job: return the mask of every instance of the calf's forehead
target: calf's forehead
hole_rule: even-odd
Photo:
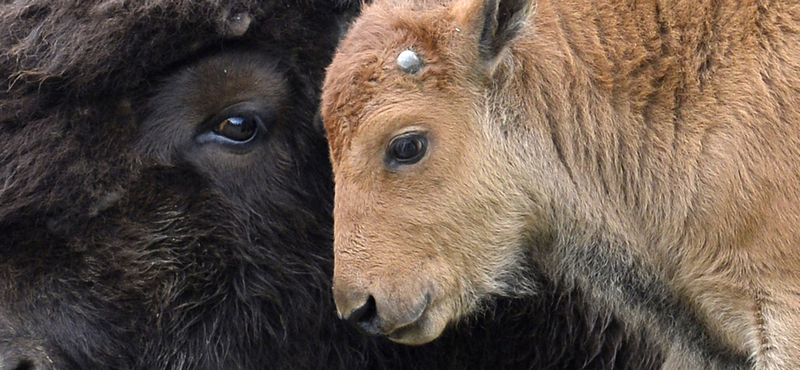
[[[459,66],[464,66],[459,61],[456,44],[459,31],[449,9],[439,4],[428,4],[424,10],[416,2],[378,3],[366,9],[341,44],[327,72],[322,99],[322,115],[328,136],[333,163],[338,163],[343,152],[350,147],[353,137],[360,134],[371,114],[399,101],[442,97],[443,91],[453,88],[453,83],[459,80]],[[397,62],[398,55],[409,49],[420,58],[423,68],[413,73],[406,72]]]

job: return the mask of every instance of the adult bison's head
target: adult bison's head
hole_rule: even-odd
[[[526,264],[522,246],[536,238],[548,238],[548,229],[526,230],[526,225],[547,225],[546,197],[526,191],[513,176],[523,165],[508,146],[519,128],[519,112],[501,103],[504,98],[493,93],[498,66],[511,59],[507,49],[525,30],[532,5],[526,0],[490,1],[456,1],[443,5],[439,3],[379,1],[365,9],[341,45],[327,74],[323,92],[323,116],[327,129],[335,177],[334,240],[335,257],[334,294],[340,315],[358,324],[369,333],[386,335],[397,342],[417,344],[435,339],[449,322],[476,310],[482,300],[491,295],[527,291],[531,288],[520,275]]]
[[[3,83],[0,99],[0,369],[250,368],[275,362],[277,368],[311,368],[327,358],[327,341],[293,337],[319,326],[329,308],[327,274],[331,187],[326,141],[316,121],[320,81],[350,10],[329,1],[150,1],[138,3],[99,0],[82,2],[32,1],[0,4],[0,73]]]

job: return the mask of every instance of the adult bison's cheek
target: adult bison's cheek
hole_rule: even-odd
[[[373,265],[371,269],[363,269],[361,264],[356,264],[348,258],[351,254],[345,253],[337,253],[334,272],[333,287],[334,298],[339,316],[353,325],[367,335],[381,335],[399,343],[415,345],[430,342],[439,336],[454,317],[447,304],[443,304],[442,290],[431,280],[426,279],[424,271],[404,271],[396,266],[388,266],[382,271],[381,266]]]

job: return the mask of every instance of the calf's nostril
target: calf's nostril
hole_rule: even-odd
[[[378,328],[379,319],[376,302],[373,296],[369,296],[363,305],[355,309],[347,319],[348,322],[356,327],[362,332],[369,335],[377,335],[381,333],[379,327]]]

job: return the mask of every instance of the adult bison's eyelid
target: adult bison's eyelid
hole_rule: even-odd
[[[228,117],[220,121],[216,126],[212,128],[212,132],[229,140],[242,143],[248,142],[253,139],[259,130],[259,126],[263,125],[260,118],[254,115],[238,115],[236,116]]]
[[[198,144],[214,143],[232,145],[241,145],[249,143],[254,140],[262,128],[263,124],[258,116],[240,115],[218,119],[214,119],[215,123],[209,128],[203,130],[194,138]]]
[[[267,132],[267,127],[262,116],[258,112],[248,111],[234,111],[226,110],[227,112],[215,116],[202,125],[198,133],[195,137],[195,141],[199,144],[215,143],[216,144],[238,147],[249,144],[254,141],[262,134]]]
[[[410,165],[418,162],[423,158],[426,153],[428,145],[428,139],[423,133],[404,133],[393,138],[390,142],[386,150],[386,162],[389,167],[396,167],[400,165]]]

